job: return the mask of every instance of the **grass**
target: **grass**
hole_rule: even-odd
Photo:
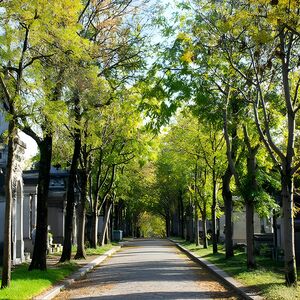
[[[103,254],[114,247],[115,246],[120,245],[117,243],[114,243],[106,245],[99,247],[95,248],[97,249],[91,248],[87,248],[86,250],[86,254],[89,255],[99,255]]]
[[[195,245],[181,240],[179,243],[186,248],[204,258],[217,266],[251,289],[260,292],[265,299],[272,300],[285,300],[300,299],[300,287],[295,288],[291,287],[289,288],[285,286],[285,282],[282,262],[276,262],[268,258],[262,257],[256,257],[257,268],[253,270],[248,270],[246,266],[246,254],[242,252],[235,252],[235,257],[226,260],[224,251],[221,246],[219,249],[219,253],[213,255],[211,245],[208,249],[204,249]],[[299,269],[298,271],[298,277],[300,274]]]
[[[57,282],[63,279],[69,275],[73,272],[79,268],[75,263],[70,262],[70,263],[59,264],[52,268],[50,268],[46,271],[33,270],[29,272],[28,269],[28,264],[23,264],[16,267],[12,270],[12,279],[10,288],[0,289],[0,299],[30,299],[48,289],[52,285]]]
[[[29,299],[42,293],[53,285],[66,277],[78,269],[79,267],[75,260],[71,260],[71,262],[61,263],[49,266],[47,271],[43,271],[35,270],[28,272],[28,264],[24,264],[16,266],[12,269],[12,275],[11,286],[8,288],[0,289],[0,299]],[[100,255],[106,252],[112,248],[116,244],[110,244],[96,248],[98,249],[87,248],[86,251],[87,256]],[[55,253],[50,256],[60,256],[61,253]],[[72,249],[72,253],[75,254],[76,248]]]
[[[104,245],[100,247],[94,248],[86,248],[86,255],[89,256],[95,255],[99,255],[103,254],[114,247],[120,245],[117,243],[113,242],[110,244]],[[76,246],[72,246],[72,255],[73,257],[76,253],[76,249],[77,250]],[[52,253],[51,256],[61,256],[61,253],[63,252],[55,252],[57,253]]]

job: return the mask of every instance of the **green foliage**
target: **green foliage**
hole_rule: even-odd
[[[146,212],[140,217],[139,222],[139,224],[141,232],[142,237],[149,238],[164,238],[166,234],[165,229],[165,224],[164,220],[160,217],[153,215],[150,214]]]

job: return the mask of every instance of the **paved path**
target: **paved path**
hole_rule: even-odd
[[[218,279],[207,271],[197,264],[191,261],[184,255],[179,252],[175,246],[168,241],[164,240],[137,240],[128,244],[124,248],[81,280],[72,285],[66,290],[58,295],[56,299],[100,299],[109,300],[114,299],[118,300],[139,299],[238,299],[237,295],[232,291],[220,284]]]

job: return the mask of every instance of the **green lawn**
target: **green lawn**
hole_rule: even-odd
[[[112,242],[114,243],[106,245],[99,247],[98,247],[95,249],[91,248],[87,248],[86,250],[86,254],[89,255],[99,255],[103,254],[109,250],[113,248],[113,246],[120,246],[118,245],[120,244]]]
[[[0,299],[31,299],[32,297],[41,293],[47,289],[52,285],[67,276],[79,268],[75,263],[71,262],[69,263],[60,264],[52,268],[50,268],[46,271],[41,271],[35,270],[28,272],[28,264],[23,264],[13,269],[12,273],[12,277],[11,286],[8,288],[0,290]]]
[[[35,296],[38,295],[49,288],[54,284],[63,279],[75,271],[79,268],[75,260],[70,261],[72,262],[64,263],[60,263],[50,267],[49,266],[47,271],[41,271],[35,270],[28,272],[28,264],[24,264],[14,267],[12,271],[12,276],[11,287],[4,289],[0,289],[0,299],[30,299]],[[95,249],[87,248],[86,250],[87,255],[100,255],[111,249],[115,245],[111,244]],[[56,255],[60,255],[58,252]]]
[[[179,240],[180,244],[191,251],[196,253],[225,271],[239,281],[254,290],[261,292],[263,297],[270,300],[285,300],[300,299],[300,287],[296,288],[287,288],[284,283],[283,263],[277,263],[271,259],[260,257],[256,257],[257,269],[249,271],[246,267],[246,254],[241,252],[236,252],[234,257],[229,259],[225,259],[224,251],[220,246],[218,254],[212,254],[212,249],[211,245],[208,249],[204,249],[193,244]]]

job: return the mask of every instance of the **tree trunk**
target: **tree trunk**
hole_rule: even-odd
[[[175,219],[174,221],[175,217],[175,214],[173,213],[171,213],[170,222],[170,236],[175,236]]]
[[[275,260],[276,261],[278,261],[278,246],[277,229],[277,214],[274,208],[273,213],[272,223],[273,231],[273,246],[274,252],[273,252]]]
[[[192,213],[192,207],[191,203],[189,203],[187,208],[186,219],[186,225],[187,229],[186,240],[189,241],[193,241],[193,230]]]
[[[113,224],[114,229],[119,230],[121,229],[120,223],[121,207],[121,202],[119,201],[115,206]]]
[[[282,196],[283,214],[284,236],[284,251],[285,273],[285,277],[287,286],[297,285],[297,273],[295,255],[294,229],[293,206],[293,177],[290,172],[290,170],[286,170],[281,173]]]
[[[220,218],[217,218],[217,243],[220,243]]]
[[[72,243],[73,223],[75,202],[75,187],[77,171],[79,156],[80,158],[81,140],[80,129],[75,129],[75,133],[74,148],[72,160],[68,179],[67,192],[67,201],[65,221],[63,251],[60,260],[60,262],[70,261],[71,257]],[[77,124],[80,121],[79,98],[77,94],[74,98],[75,110]]]
[[[246,208],[246,232],[247,252],[247,268],[250,269],[255,268],[256,264],[255,265],[254,248],[254,208],[253,201],[251,200],[246,200],[246,204],[245,202]]]
[[[98,240],[98,209],[94,207],[94,209],[92,215],[92,230],[91,243],[91,247],[93,248],[97,248]]]
[[[295,254],[294,229],[293,207],[294,207],[293,199],[294,187],[294,174],[292,171],[292,167],[295,156],[296,116],[298,103],[293,101],[291,94],[290,71],[291,73],[290,66],[292,49],[291,49],[294,39],[293,35],[291,35],[284,31],[284,28],[280,26],[280,31],[279,35],[280,39],[280,50],[285,55],[281,55],[282,67],[282,80],[285,99],[287,112],[287,117],[288,133],[286,154],[282,162],[281,178],[282,192],[283,217],[284,231],[284,250],[286,286],[297,286],[297,274]]]
[[[15,130],[15,125],[14,120],[9,121],[8,132],[9,139],[8,144],[8,152],[7,163],[5,173],[5,197],[6,201],[5,212],[4,238],[3,260],[2,279],[1,288],[9,287],[11,278],[11,246],[12,238],[11,240],[12,216],[11,214],[12,210],[13,197],[12,192],[12,180],[14,157],[14,148]]]
[[[165,220],[166,224],[166,237],[170,237],[170,215],[168,211],[166,214]]]
[[[245,142],[248,148],[247,168],[248,186],[244,192],[243,197],[245,201],[246,211],[246,229],[247,251],[247,267],[250,269],[256,266],[255,262],[254,251],[254,200],[255,200],[253,195],[257,191],[258,187],[256,179],[256,173],[257,167],[256,156],[259,146],[258,144],[256,147],[251,147],[249,138],[247,132],[246,127],[244,127]]]
[[[233,115],[232,118],[232,124],[230,133],[228,127],[228,107],[224,110],[224,135],[226,143],[226,153],[228,164],[226,171],[222,178],[223,183],[222,194],[224,200],[225,210],[225,254],[226,258],[234,257],[233,244],[233,234],[232,213],[233,207],[232,198],[232,194],[230,188],[230,184],[231,178],[234,174],[236,185],[239,182],[237,174],[235,171],[236,159],[238,147],[237,138],[238,138],[237,131],[237,121],[236,117],[239,110],[236,99],[234,98],[230,102],[230,97],[229,86],[227,86],[227,106],[232,106],[231,107]],[[230,135],[231,137],[231,142],[230,139]]]
[[[80,182],[81,186],[81,198],[79,204],[77,208],[78,223],[77,234],[77,251],[74,258],[77,259],[86,258],[85,247],[85,232],[86,210],[86,205],[87,189],[88,177],[84,169],[81,173],[81,178]]]
[[[223,177],[222,178],[222,194],[224,202],[225,210],[225,255],[227,259],[234,256],[233,245],[233,236],[232,215],[232,195],[230,187],[230,183],[232,175],[231,171],[230,166],[228,166]]]
[[[112,208],[112,202],[109,200],[107,200],[105,212],[104,222],[103,224],[101,240],[100,244],[102,247],[105,243],[105,239],[107,239],[109,222],[111,210]],[[134,232],[134,229],[133,230]]]
[[[33,256],[28,270],[38,269],[43,270],[47,270],[46,261],[47,250],[48,230],[48,197],[50,177],[50,173],[52,153],[52,134],[48,133],[44,139],[38,144],[40,153],[39,170],[38,186],[37,205],[37,216],[36,237],[36,241],[39,241],[34,244]]]
[[[67,201],[65,221],[64,240],[63,247],[63,251],[59,262],[69,261],[71,258],[72,241],[73,225],[74,212],[75,202],[75,187],[77,167],[80,150],[80,142],[76,145],[77,143],[75,139],[75,144],[73,156],[68,180]]]
[[[198,211],[196,207],[195,208],[195,230],[194,234],[195,238],[195,242],[196,246],[199,246],[200,245],[199,232],[199,222]]]
[[[113,236],[112,238],[112,216],[113,208],[113,204],[112,202],[112,206],[109,216],[107,231],[107,239],[106,244],[110,244],[112,240]]]
[[[194,221],[193,206],[191,202],[190,204],[190,209],[189,224],[189,229],[190,237],[189,241],[192,243],[195,242],[194,239]]]
[[[184,238],[184,223],[185,225],[184,216],[184,209],[183,196],[181,190],[180,193],[179,200],[180,204],[179,202],[180,210],[180,224],[181,222],[180,230],[180,234],[181,238]]]
[[[208,247],[207,232],[206,218],[206,214],[204,213],[202,213],[202,218],[203,234],[203,248],[207,249]]]
[[[218,252],[217,243],[217,220],[216,216],[217,200],[217,182],[214,178],[213,183],[213,190],[212,207],[211,206],[212,214],[212,236],[213,252],[214,254]],[[215,172],[213,169],[213,176],[215,179]]]
[[[112,190],[113,183],[115,179],[116,167],[117,169],[116,165],[112,165],[112,170],[111,177],[109,183],[102,196],[100,208],[98,208],[99,200],[99,193],[102,188],[103,187],[106,180],[108,174],[109,168],[107,168],[105,178],[102,182],[98,182],[95,195],[94,197],[93,208],[93,226],[92,241],[93,245],[92,246],[96,248],[97,246],[98,241],[97,237],[98,231],[98,212],[101,211],[103,205],[106,203],[106,207],[107,209],[108,202],[107,204],[106,201],[110,191]],[[111,205],[110,209],[114,210],[113,204],[114,202],[115,196],[113,193],[113,197],[110,201]],[[101,171],[101,164],[100,162],[98,177],[97,181],[101,180],[100,179]],[[102,240],[101,245],[103,245],[103,234],[102,236]],[[110,243],[110,238],[108,238],[108,243]],[[111,231],[108,227],[108,233]],[[112,222],[111,225],[113,226]],[[113,215],[114,211],[112,214]]]

